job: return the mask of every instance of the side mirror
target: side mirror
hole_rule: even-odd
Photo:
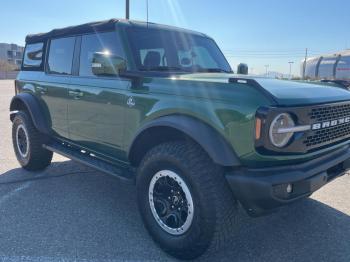
[[[248,65],[243,63],[240,63],[237,68],[237,74],[241,74],[246,75],[248,74]]]
[[[121,74],[119,73],[125,72],[127,68],[127,65],[126,60],[118,56],[113,55],[108,53],[101,52],[97,52],[93,54],[92,64],[91,65],[92,69],[92,73],[97,76],[117,76]]]

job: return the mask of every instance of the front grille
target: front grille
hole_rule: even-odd
[[[350,123],[342,125],[333,127],[331,127],[326,129],[315,131],[314,130],[313,135],[309,136],[304,140],[304,144],[308,147],[317,145],[325,143],[329,143],[344,139],[350,136]]]
[[[303,143],[307,148],[314,148],[344,140],[350,137],[350,122],[341,124],[331,127],[325,128],[318,130],[310,131],[307,135]],[[312,123],[322,123],[335,120],[343,119],[350,116],[350,103],[343,103],[336,105],[332,105],[314,108],[312,108],[309,114],[308,114]]]
[[[312,109],[310,114],[310,118],[316,122],[320,122],[338,119],[339,118],[350,116],[350,104],[343,104],[341,105],[337,105],[324,107],[314,108]]]

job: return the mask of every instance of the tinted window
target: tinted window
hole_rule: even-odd
[[[231,72],[231,68],[215,42],[211,39],[207,37],[195,34],[166,30],[145,29],[141,28],[139,29],[129,28],[127,32],[135,62],[139,70],[154,71],[168,71],[191,72]]]
[[[114,56],[118,56],[124,58],[125,58],[119,39],[116,32],[109,32],[105,33],[95,34],[86,35],[82,36],[81,50],[80,59],[80,63],[79,76],[93,76],[91,64],[92,64],[93,54],[97,52],[107,52]]]
[[[143,66],[145,66],[147,59],[152,52],[155,53],[153,52],[159,53],[160,61],[160,66],[167,66],[167,63],[166,59],[165,52],[164,48],[158,48],[156,49],[140,49],[140,58]]]
[[[73,55],[74,51],[75,37],[68,37],[70,38],[55,39],[51,40],[49,55],[48,60],[48,69],[49,73],[58,74],[65,74],[63,75],[71,74],[72,69],[72,65]]]
[[[189,67],[198,66],[202,68],[208,67],[209,68],[218,68],[219,66],[209,53],[207,49],[200,46],[193,46],[191,51],[178,51],[178,55],[180,64],[183,67]]]
[[[41,67],[42,63],[43,54],[43,50],[44,44],[42,43],[37,43],[33,44],[28,44],[25,49],[24,59],[23,66],[24,67],[28,68],[29,67]]]
[[[339,62],[338,63],[336,71],[336,78],[339,79],[350,79],[350,56],[342,56]]]

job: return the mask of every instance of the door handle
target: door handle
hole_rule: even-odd
[[[75,97],[74,98],[74,99],[78,99],[84,96],[84,93],[79,90],[69,90],[69,96]]]
[[[44,87],[38,86],[36,86],[35,90],[36,88],[36,92],[37,91],[41,94],[43,95],[46,94],[48,89]]]

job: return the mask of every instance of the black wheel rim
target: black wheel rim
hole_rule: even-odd
[[[29,143],[27,130],[26,129],[24,126],[25,125],[19,125],[17,128],[16,133],[17,147],[20,155],[25,158],[28,154]]]
[[[177,235],[185,233],[189,228],[193,219],[193,201],[188,187],[178,174],[168,170],[163,170],[154,175],[151,181],[149,191],[149,199],[152,213],[158,224],[167,232],[171,234]]]

